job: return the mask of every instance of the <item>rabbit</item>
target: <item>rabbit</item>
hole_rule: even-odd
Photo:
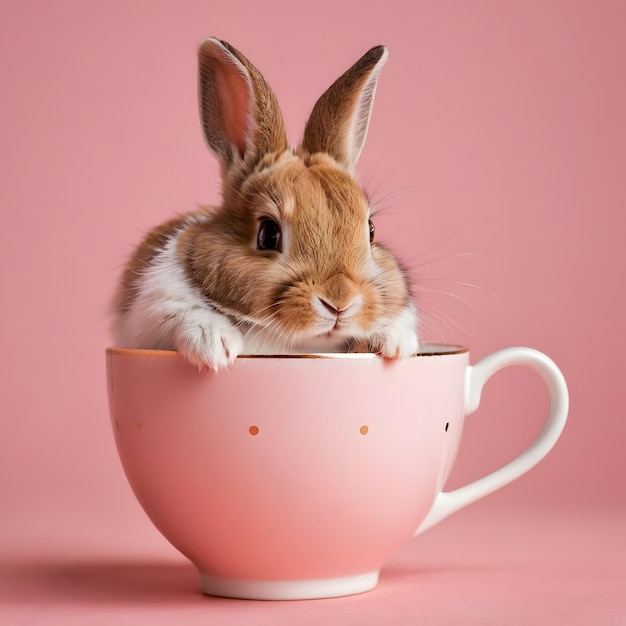
[[[370,49],[319,98],[308,119],[301,144],[295,149],[288,145],[283,119],[275,95],[257,69],[236,48],[216,38],[206,38],[198,47],[200,117],[205,141],[220,162],[223,204],[180,215],[150,231],[131,257],[123,273],[115,299],[112,329],[118,347],[176,350],[195,367],[217,370],[231,365],[239,354],[292,354],[314,352],[373,352],[389,359],[406,358],[418,351],[417,316],[405,270],[388,249],[376,241],[368,197],[355,178],[355,167],[365,141],[379,75],[389,53],[383,45]]]

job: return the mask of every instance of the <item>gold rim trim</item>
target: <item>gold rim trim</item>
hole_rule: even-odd
[[[371,353],[308,353],[304,354],[253,355],[240,355],[236,358],[243,359],[256,359],[260,358],[271,359],[323,359],[354,358],[359,359],[376,358],[378,355]],[[105,349],[108,355],[141,357],[146,358],[181,358],[177,351],[109,347]],[[456,345],[440,344],[424,344],[423,350],[410,358],[455,355],[469,352],[468,348]]]

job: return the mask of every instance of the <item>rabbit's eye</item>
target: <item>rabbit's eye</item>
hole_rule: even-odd
[[[371,219],[369,221],[369,237],[370,243],[373,242],[375,234],[375,227]]]
[[[263,219],[260,223],[257,238],[257,245],[260,250],[281,250],[281,231],[279,226],[273,219]]]

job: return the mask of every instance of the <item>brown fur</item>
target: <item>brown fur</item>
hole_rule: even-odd
[[[257,69],[240,53],[225,42],[206,40],[199,49],[200,104],[205,140],[221,161],[223,180],[222,206],[176,217],[149,233],[134,253],[122,277],[115,305],[120,316],[130,311],[143,275],[167,243],[176,235],[178,261],[190,283],[202,295],[207,307],[251,328],[267,328],[297,344],[301,337],[314,337],[320,306],[340,312],[358,302],[350,319],[351,342],[364,342],[371,332],[379,337],[385,321],[400,315],[411,304],[406,278],[395,257],[383,246],[369,241],[369,202],[352,173],[365,138],[378,73],[387,53],[383,47],[373,48],[327,90],[313,108],[301,146],[295,151],[288,148],[283,119],[274,95]],[[273,219],[281,226],[283,250],[260,250],[256,244],[259,225],[263,219]],[[348,315],[338,315],[336,328],[342,331]]]
[[[340,309],[359,292],[365,300],[358,321],[365,332],[384,310],[399,310],[407,304],[408,293],[403,275],[394,257],[383,247],[377,244],[370,246],[365,235],[369,208],[365,194],[352,178],[331,159],[322,154],[306,159],[290,160],[287,164],[247,178],[240,194],[232,194],[233,204],[216,213],[210,221],[189,227],[181,238],[180,248],[190,280],[202,290],[208,300],[219,304],[227,311],[258,322],[271,311],[275,319],[289,331],[304,332],[315,320],[309,305],[313,293]],[[260,252],[254,249],[257,223],[265,215],[257,209],[268,196],[274,199],[281,221],[290,231],[289,251],[285,258],[278,252]],[[370,257],[381,268],[384,279],[373,280],[368,271]],[[284,213],[283,202],[288,199],[294,208],[291,214]]]
[[[134,251],[129,260],[122,274],[119,287],[115,297],[114,310],[118,313],[123,313],[129,310],[135,296],[136,285],[141,279],[143,272],[150,264],[156,255],[165,245],[175,233],[179,231],[188,217],[195,213],[188,213],[174,218],[155,228],[148,233]]]

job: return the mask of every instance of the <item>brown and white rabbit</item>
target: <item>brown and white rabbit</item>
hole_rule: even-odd
[[[222,205],[178,216],[150,232],[134,253],[123,274],[115,302],[113,330],[117,346],[154,349],[177,349],[191,364],[218,369],[230,364],[238,355],[368,350],[389,358],[404,358],[418,351],[417,319],[406,276],[394,256],[375,240],[368,199],[353,174],[366,137],[378,78],[389,52],[381,45],[370,50],[320,97],[310,115],[301,145],[295,150],[288,146],[283,120],[275,96],[257,69],[241,53],[225,42],[210,37],[199,45],[199,100],[204,139],[220,161],[223,180]]]

